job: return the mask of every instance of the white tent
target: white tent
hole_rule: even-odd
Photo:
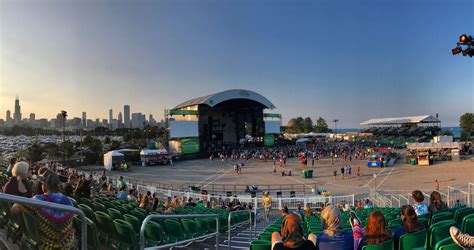
[[[112,169],[112,166],[114,162],[114,160],[117,161],[117,158],[123,159],[124,155],[118,151],[110,151],[105,154],[104,155],[104,168],[109,171],[113,170]]]
[[[141,156],[153,155],[157,155],[166,154],[168,153],[166,149],[145,149],[147,148],[143,149],[140,153]]]
[[[306,138],[301,138],[297,140],[296,143],[305,143],[310,141],[310,139]]]

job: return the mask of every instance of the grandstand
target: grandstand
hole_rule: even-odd
[[[375,136],[381,136],[383,139],[391,141],[398,141],[402,140],[412,142],[420,142],[429,141],[434,136],[438,135],[441,130],[441,121],[436,117],[429,115],[421,115],[419,116],[398,117],[384,118],[380,118],[370,119],[361,123],[362,126],[369,126],[363,132],[372,134]]]
[[[353,195],[341,196],[310,196],[283,198],[275,197],[272,201],[273,215],[268,222],[261,218],[261,197],[252,198],[235,196],[222,198],[224,194],[213,196],[197,193],[161,189],[151,186],[135,186],[140,193],[149,191],[156,194],[159,200],[166,200],[169,195],[209,201],[214,204],[219,202],[236,204],[240,202],[243,206],[241,210],[230,211],[229,209],[187,206],[176,208],[171,214],[139,208],[138,203],[121,200],[115,197],[93,192],[91,198],[83,198],[72,195],[68,197],[75,207],[63,206],[47,202],[34,202],[30,199],[0,194],[0,231],[8,240],[9,247],[20,247],[24,249],[35,249],[43,240],[37,236],[40,225],[36,218],[30,216],[26,213],[15,215],[10,212],[10,207],[13,202],[32,206],[51,207],[68,211],[77,215],[73,222],[77,238],[83,241],[79,245],[83,249],[141,249],[153,247],[165,249],[176,246],[184,246],[190,249],[270,249],[272,232],[280,232],[283,219],[277,212],[286,206],[292,211],[299,206],[309,206],[314,212],[329,203],[339,207],[347,203],[355,211],[364,227],[370,213],[379,209],[384,215],[389,227],[393,229],[403,224],[400,215],[400,206],[413,203],[409,194],[395,196],[373,192],[369,198],[375,207],[357,210]],[[434,213],[432,217],[425,215],[418,218],[427,225],[427,229],[418,233],[404,235],[400,240],[401,249],[412,249],[418,247],[422,249],[457,249],[449,235],[449,227],[456,224],[461,231],[474,234],[474,209],[472,203],[474,184],[469,184],[467,192],[450,186],[443,196],[450,209]],[[305,235],[312,233],[317,235],[323,231],[320,217],[317,213],[305,217],[302,224]],[[349,212],[342,211],[343,228],[348,231],[352,230],[349,220]],[[8,178],[5,174],[5,168],[1,168],[0,183],[3,187]],[[92,179],[98,179],[99,175],[93,175]],[[129,189],[133,187],[131,183],[127,183]],[[383,247],[375,249],[388,249]],[[424,194],[427,198],[430,194]],[[425,203],[430,202],[426,198]]]

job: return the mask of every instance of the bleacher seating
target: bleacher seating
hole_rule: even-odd
[[[427,229],[419,232],[403,235],[400,239],[397,250],[417,249],[440,250],[462,249],[454,244],[449,234],[449,228],[453,225],[459,226],[462,232],[474,234],[474,208],[456,208],[437,213],[435,219],[428,222],[428,215],[419,216],[419,221],[425,224]],[[366,226],[367,219],[370,213],[378,209],[384,214],[389,228],[394,229],[402,225],[400,217],[400,208],[371,208],[355,211],[361,222],[362,226]],[[274,232],[280,232],[284,217],[280,217],[273,223],[267,226],[263,232],[258,236],[258,240],[251,241],[250,249],[269,250],[271,246],[271,234]],[[323,231],[321,224],[319,215],[313,215],[305,217],[302,223],[305,236],[311,233],[318,235]],[[348,231],[352,230],[349,221],[349,212],[341,212],[341,219],[343,222],[343,228]],[[375,249],[392,249],[393,242],[389,242],[379,245],[364,248],[368,250]],[[387,248],[386,244],[391,246]],[[458,225],[456,221],[459,221]]]

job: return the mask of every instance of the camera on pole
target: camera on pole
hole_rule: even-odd
[[[462,34],[459,38],[459,42],[458,42],[456,47],[451,51],[453,55],[456,55],[462,53],[463,56],[467,56],[472,57],[474,54],[474,42],[471,35]]]

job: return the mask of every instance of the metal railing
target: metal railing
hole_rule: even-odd
[[[194,238],[181,241],[173,243],[151,247],[146,249],[160,249],[169,248],[188,243],[194,242],[198,240],[205,239],[215,236],[216,242],[216,250],[218,249],[219,245],[219,216],[216,214],[198,214],[176,215],[169,215],[151,214],[146,217],[142,223],[140,230],[140,250],[145,249],[145,235],[146,226],[150,220],[154,218],[163,219],[189,218],[201,218],[210,217],[216,219],[216,232],[208,234]]]
[[[450,208],[460,205],[468,205],[469,201],[469,193],[458,188],[450,186],[448,186],[447,201],[447,203],[448,207],[452,207]]]
[[[468,203],[469,207],[474,207],[474,200],[473,202],[474,196],[474,183],[468,183]]]
[[[0,200],[5,201],[12,202],[20,204],[24,204],[35,207],[49,208],[50,209],[69,212],[78,215],[81,221],[81,250],[87,250],[87,228],[86,217],[84,213],[79,209],[74,207],[56,203],[50,202],[41,201],[8,194],[0,193]]]
[[[229,250],[231,249],[231,242],[232,238],[231,237],[232,227],[236,228],[240,226],[241,225],[248,223],[245,221],[232,225],[231,222],[231,217],[233,214],[242,213],[249,213],[249,221],[248,221],[250,229],[249,233],[250,237],[250,240],[252,240],[252,210],[241,210],[239,211],[233,211],[229,213],[228,218],[228,246]],[[255,216],[256,218],[256,213]]]

